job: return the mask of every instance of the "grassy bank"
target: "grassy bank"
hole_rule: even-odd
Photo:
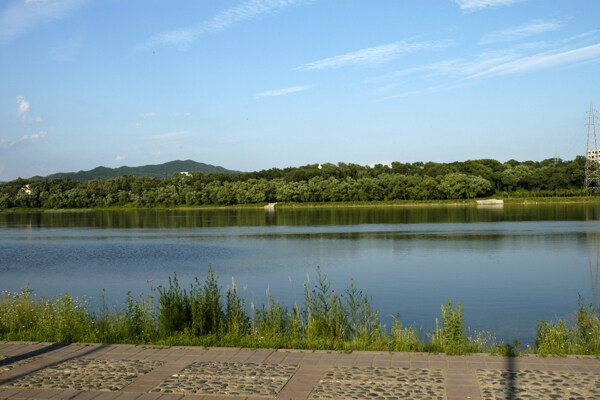
[[[327,278],[318,268],[316,285],[304,284],[303,302],[289,309],[271,296],[265,305],[248,304],[239,294],[234,281],[224,292],[211,271],[203,282],[196,279],[189,289],[181,288],[176,275],[169,279],[168,287],[149,288],[149,294],[136,297],[129,294],[120,308],[109,308],[102,295],[100,308],[91,310],[90,300],[73,298],[68,294],[50,299],[37,298],[29,288],[17,293],[2,293],[0,297],[0,340],[121,343],[142,344],[251,347],[338,350],[419,351],[458,354],[477,352],[514,355],[521,351],[518,341],[511,344],[498,343],[492,332],[471,332],[466,328],[461,304],[444,303],[434,332],[418,335],[416,328],[403,326],[398,315],[391,327],[380,323],[378,312],[372,308],[371,298],[351,281],[342,294],[334,293]],[[535,338],[535,346],[527,351],[542,354],[585,354],[600,355],[600,309],[586,304],[580,298],[579,306],[572,319],[551,322],[539,321]]]
[[[364,207],[445,207],[468,206],[477,206],[477,201],[482,199],[456,199],[452,200],[417,200],[363,201],[335,202],[318,202],[290,203],[282,202],[276,203],[275,208],[293,209],[298,208],[341,208]],[[256,209],[263,208],[268,203],[256,203],[225,206],[221,205],[182,206],[166,207],[137,207],[132,205],[105,207],[81,208],[61,208],[57,209],[49,208],[14,208],[0,209],[0,212],[74,212],[97,211],[126,210],[172,210],[177,209],[181,210],[226,209]],[[505,204],[523,204],[527,205],[540,204],[555,204],[566,203],[570,204],[591,203],[600,203],[600,196],[544,197],[527,196],[523,197],[505,197],[498,195],[491,198],[502,199]]]

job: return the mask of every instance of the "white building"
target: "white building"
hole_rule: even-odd
[[[600,162],[600,149],[592,149],[587,152],[587,158],[593,161],[595,161]]]

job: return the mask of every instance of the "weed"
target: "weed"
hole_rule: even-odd
[[[204,283],[195,278],[188,292],[181,287],[176,274],[169,280],[169,287],[158,286],[158,306],[154,301],[155,290],[149,283],[149,295],[136,297],[129,293],[120,307],[109,308],[103,291],[98,311],[90,312],[90,300],[74,298],[68,294],[50,299],[36,297],[28,286],[18,293],[0,293],[0,340],[31,340],[36,341],[126,343],[166,345],[227,346],[340,350],[373,350],[445,352],[449,354],[463,354],[471,352],[487,352],[515,357],[521,353],[519,341],[498,345],[494,333],[484,331],[472,333],[465,328],[462,304],[449,302],[441,307],[442,314],[441,323],[437,318],[433,334],[418,334],[416,327],[403,327],[398,314],[390,328],[380,323],[378,312],[373,309],[371,298],[356,286],[352,278],[340,297],[332,288],[327,276],[318,267],[316,284],[312,287],[308,278],[304,285],[304,301],[289,308],[267,293],[267,303],[257,306],[253,302],[247,311],[246,302],[239,294],[234,280],[223,296],[217,278],[210,267]],[[577,310],[570,319],[553,322],[539,321],[536,332],[534,350],[540,354],[600,354],[600,310],[591,304],[586,305],[580,296]]]
[[[446,306],[442,305],[443,331],[441,345],[446,354],[463,354],[466,352],[467,338],[464,326],[463,311],[462,303],[457,303],[456,309],[453,308],[451,300]]]

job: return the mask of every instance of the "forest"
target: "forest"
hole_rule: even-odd
[[[160,207],[257,204],[269,202],[302,203],[385,201],[408,200],[412,201],[433,200],[470,199],[485,197],[578,196],[587,194],[582,190],[585,173],[585,157],[579,156],[573,160],[567,161],[552,159],[522,162],[511,160],[503,163],[492,159],[486,159],[447,163],[423,162],[407,163],[393,162],[390,166],[378,164],[371,167],[348,163],[307,165],[299,167],[275,168],[253,172],[227,173],[174,173],[170,178],[136,177],[128,175],[115,178],[97,179],[82,182],[66,178],[46,178],[18,179],[0,184],[0,209],[25,208],[59,209],[63,208]]]

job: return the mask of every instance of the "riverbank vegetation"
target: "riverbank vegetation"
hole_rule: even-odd
[[[108,307],[103,295],[99,309],[92,311],[90,299],[75,299],[68,294],[50,299],[36,297],[28,287],[19,293],[1,293],[0,298],[0,340],[44,341],[55,342],[87,342],[176,345],[221,346],[341,350],[416,351],[462,354],[477,352],[510,355],[518,355],[521,351],[518,341],[511,344],[499,343],[491,332],[472,332],[465,327],[462,305],[449,302],[441,307],[441,320],[436,319],[435,330],[431,333],[417,332],[416,327],[403,325],[398,314],[391,327],[382,324],[369,296],[356,286],[352,279],[340,295],[332,289],[327,276],[317,269],[317,281],[313,286],[305,282],[303,301],[290,308],[270,296],[265,304],[248,304],[239,294],[234,281],[224,291],[210,269],[204,282],[196,279],[188,289],[182,288],[176,275],[169,279],[169,286],[149,287],[149,294],[136,297],[128,294],[122,306],[115,308]],[[583,354],[600,355],[600,309],[587,304],[580,298],[579,307],[570,320],[538,321],[534,347],[526,351],[545,355]]]
[[[362,202],[427,201],[470,199],[495,196],[506,199],[519,198],[568,197],[589,195],[583,188],[585,158],[580,156],[571,161],[553,160],[519,162],[512,160],[504,163],[489,159],[448,163],[391,163],[391,165],[360,166],[355,164],[314,164],[296,168],[272,169],[255,172],[227,174],[223,173],[177,173],[166,179],[126,176],[81,182],[65,178],[43,179],[19,179],[0,184],[0,209],[20,208],[25,209],[78,209],[112,207],[168,207],[218,205],[263,204],[269,202],[279,202],[291,204],[308,203],[324,204]]]

